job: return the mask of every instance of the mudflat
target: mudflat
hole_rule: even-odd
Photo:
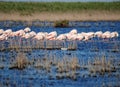
[[[0,12],[0,21],[6,20],[25,21],[41,20],[42,21],[53,21],[62,20],[77,21],[98,21],[102,20],[105,21],[103,20],[108,21],[116,21],[120,20],[120,12],[118,11],[106,11],[100,10],[102,11],[98,10],[100,11],[94,10],[82,10],[84,11],[74,12],[76,11],[71,12],[73,11],[69,12],[39,12],[33,13],[29,15],[30,14],[25,15],[21,15],[21,14],[16,12],[10,13],[8,13]]]

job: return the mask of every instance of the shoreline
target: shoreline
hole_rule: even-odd
[[[54,13],[56,12],[51,13],[53,12],[48,12],[34,13],[30,15],[21,15],[21,14],[16,12],[15,14],[15,12],[11,13],[4,13],[0,12],[0,21],[10,20],[15,21],[33,21],[37,20],[44,21],[59,21],[63,20],[74,21],[120,21],[120,12],[116,11],[117,12],[103,11],[83,11],[79,12],[64,12],[66,13],[60,12],[58,12]]]

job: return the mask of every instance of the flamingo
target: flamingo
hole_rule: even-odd
[[[0,41],[7,40],[8,39],[7,35],[3,34],[0,36]]]
[[[74,34],[70,36],[69,39],[70,40],[77,40],[77,34]]]
[[[19,30],[18,32],[18,36],[22,36],[20,37],[25,36],[25,31],[23,30]]]
[[[70,32],[65,34],[68,40],[76,40],[77,32],[77,30],[76,29],[72,29]]]
[[[119,36],[118,32],[112,32],[111,34],[111,38],[118,37]]]
[[[93,32],[87,32],[89,33],[82,32],[81,34],[84,38],[83,42],[84,41],[87,41],[94,37],[95,35],[95,33]]]
[[[95,31],[95,36],[98,36],[96,37],[101,38],[103,33],[102,31],[97,31],[96,33]]]
[[[37,33],[35,37],[34,38],[34,39],[43,40],[47,38],[48,33],[46,32],[40,32],[38,33]]]
[[[88,32],[89,37],[91,38],[95,37],[95,33],[93,32]]]
[[[24,30],[20,29],[22,30],[20,30],[13,32],[12,31],[11,38],[12,36],[14,40],[13,43],[14,41],[17,46],[17,42],[19,45],[19,47],[22,41],[22,38],[24,38],[25,34]],[[18,42],[17,41],[18,39]]]
[[[88,41],[89,39],[88,33],[83,32],[80,34],[84,37],[83,41]]]
[[[41,42],[39,41],[43,40],[41,41],[46,40],[46,38],[48,34],[47,32],[41,32],[37,33],[35,37],[32,39],[35,39],[35,42],[38,47]],[[43,45],[42,43],[41,47]],[[37,40],[37,41],[36,42],[36,40]]]
[[[27,26],[24,30],[26,33],[31,31],[32,30],[28,27]]]
[[[81,34],[78,34],[76,39],[80,41],[82,41],[84,38],[85,37]]]
[[[72,30],[68,33],[73,34],[77,34],[77,30],[75,29]]]
[[[4,33],[4,30],[2,29],[0,29],[0,35]]]
[[[66,40],[67,38],[65,34],[61,34],[55,39],[58,40]]]
[[[110,31],[107,31],[103,33],[102,36],[103,39],[107,39],[111,38],[111,34]]]
[[[5,33],[8,37],[11,36],[12,30],[10,29],[8,29],[4,31],[4,35]]]
[[[56,31],[52,31],[54,32],[50,32],[47,36],[46,39],[49,40],[55,40],[57,36],[57,32]]]
[[[43,33],[39,33],[35,35],[33,39],[39,40],[43,40],[44,38],[45,37],[41,34]]]
[[[31,37],[34,37],[36,34],[36,32],[32,31],[29,33]]]
[[[31,44],[30,43],[31,41],[30,40],[31,36],[30,33],[27,33],[23,36],[26,40],[26,46],[30,46]]]
[[[28,33],[26,33],[24,36],[25,39],[28,39],[32,36]]]

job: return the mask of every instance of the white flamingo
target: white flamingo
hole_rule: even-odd
[[[83,32],[80,34],[84,37],[83,41],[88,41],[89,39],[88,33],[84,32]]]
[[[111,34],[111,38],[118,37],[119,36],[118,32],[112,32]]]
[[[56,39],[57,40],[66,40],[67,38],[68,37],[64,34],[60,34]]]
[[[77,40],[77,34],[72,34],[74,35],[69,35],[71,36],[67,39],[72,40]]]
[[[3,34],[0,36],[0,41],[7,40],[8,39],[7,35]]]
[[[18,37],[24,37],[25,35],[25,31],[23,30],[19,30],[15,32],[14,31],[14,35]]]
[[[47,36],[46,39],[49,40],[55,40],[57,36],[57,32],[56,31],[52,31],[54,32],[50,32]]]
[[[39,33],[40,34],[36,34],[33,39],[39,40],[43,40],[44,38],[44,36],[43,35]]]
[[[103,39],[107,39],[111,38],[111,34],[110,31],[107,31],[103,33],[102,36]]]
[[[11,36],[12,30],[10,29],[8,29],[4,31],[4,35],[5,33],[9,38]]]
[[[78,34],[77,36],[77,40],[82,41],[84,38],[85,37],[81,34]]]
[[[32,37],[36,36],[36,32],[32,31],[29,33],[31,37]]]
[[[98,36],[96,37],[101,38],[103,33],[102,31],[97,31],[96,33],[95,31],[95,36]]]
[[[4,30],[2,29],[0,29],[0,35],[4,33]]]
[[[32,30],[28,27],[27,26],[24,30],[26,33],[31,31]]]
[[[75,29],[72,30],[68,33],[73,34],[77,34],[77,30]]]

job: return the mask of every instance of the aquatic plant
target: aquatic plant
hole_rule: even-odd
[[[13,68],[17,69],[21,69],[21,70],[27,67],[28,63],[28,60],[25,54],[21,52],[19,52],[16,57],[16,59],[10,67],[10,69],[15,69]]]
[[[106,58],[103,54],[102,58],[95,58],[95,60],[93,61],[94,62],[89,65],[91,67],[88,68],[91,73],[98,73],[104,75],[107,71],[108,73],[116,71],[115,68],[115,67],[111,61],[112,60],[106,60]]]

